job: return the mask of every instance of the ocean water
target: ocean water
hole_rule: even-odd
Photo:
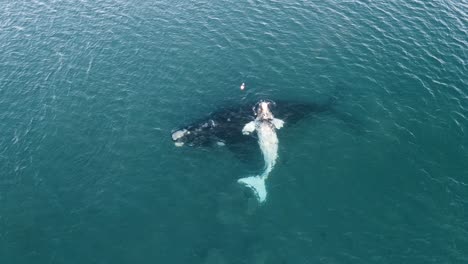
[[[327,263],[468,263],[468,4],[467,0],[322,1],[250,0],[246,1],[90,0],[75,1],[21,0],[0,2],[0,263],[190,263],[213,264],[246,263],[260,264]],[[176,148],[170,138],[171,131],[232,103],[263,98],[313,102],[328,97],[335,97],[334,114],[315,114],[279,131],[279,160],[267,183],[268,201],[260,206],[251,193],[235,182],[261,166],[256,156],[252,161],[239,159],[226,148]],[[238,90],[242,82],[246,83],[246,91]]]

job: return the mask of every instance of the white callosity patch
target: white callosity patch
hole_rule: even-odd
[[[177,141],[182,138],[186,135],[190,133],[187,129],[181,129],[183,130],[179,130],[172,133],[172,138],[176,147],[181,147],[185,144],[183,143],[185,142]]]
[[[187,134],[188,130],[184,129],[180,130],[179,130],[172,133],[172,139],[175,141],[181,138]]]
[[[260,104],[261,110],[259,116],[259,118],[266,120],[272,119],[274,118],[272,113],[271,112],[269,108],[269,103],[265,102],[263,102]]]

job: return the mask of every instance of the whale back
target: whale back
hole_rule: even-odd
[[[204,147],[213,146],[220,142],[228,146],[242,144],[253,141],[254,136],[246,136],[242,134],[242,129],[245,124],[255,119],[254,113],[251,109],[255,106],[256,102],[248,102],[246,103],[229,104],[229,106],[221,108],[200,119],[196,120],[188,125],[182,127],[173,131],[172,135],[175,142],[183,143],[183,145],[194,146],[202,146]],[[276,105],[272,109],[274,116],[285,121],[287,126],[294,124],[303,119],[313,114],[330,111],[332,107],[332,102],[319,103],[299,102],[280,100],[275,100]],[[182,137],[174,137],[175,134],[180,135],[181,131],[185,131]]]

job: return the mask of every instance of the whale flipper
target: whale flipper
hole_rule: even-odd
[[[238,180],[238,183],[245,184],[245,185],[253,190],[257,198],[260,203],[264,202],[266,199],[267,193],[265,185],[265,177],[259,176],[252,176],[250,177],[242,178]]]
[[[274,128],[279,129],[283,127],[284,123],[284,121],[280,119],[275,118],[272,120],[272,124],[276,127]]]
[[[252,121],[248,123],[243,127],[242,132],[245,135],[247,135],[251,133],[255,130],[255,121]]]

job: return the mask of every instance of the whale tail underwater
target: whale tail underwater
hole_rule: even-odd
[[[251,188],[260,203],[262,203],[266,200],[267,194],[265,182],[273,168],[273,166],[268,166],[265,170],[261,175],[245,177],[245,178],[238,179],[237,183],[243,184],[248,187]]]
[[[239,183],[243,184],[252,189],[256,195],[259,202],[261,203],[265,201],[267,196],[267,193],[265,183],[266,178],[261,175],[257,176],[252,176],[244,178],[239,179],[238,182]]]

